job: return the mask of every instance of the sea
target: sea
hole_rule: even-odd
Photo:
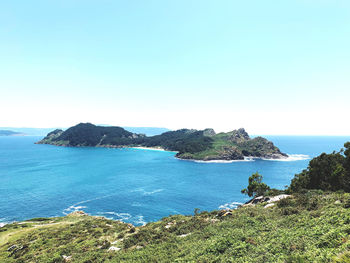
[[[175,152],[142,149],[124,148],[120,149],[84,147],[78,148],[33,144],[42,138],[37,136],[13,136],[9,137],[0,137],[0,227],[7,223],[40,217],[50,217],[63,216],[78,210],[82,210],[91,215],[100,216],[138,225],[143,225],[170,215],[178,214],[191,215],[196,208],[205,211],[233,208],[247,201],[249,197],[241,194],[241,190],[247,186],[249,176],[258,171],[263,177],[263,181],[271,187],[284,189],[295,175],[307,167],[310,159],[324,152],[328,153],[341,149],[346,141],[350,141],[350,137],[312,136],[265,136],[283,151],[291,156],[286,160],[258,160],[250,159],[232,162],[197,162],[175,159]]]

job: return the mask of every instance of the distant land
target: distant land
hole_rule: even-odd
[[[0,127],[0,130],[4,130],[8,131],[8,130],[21,133],[26,135],[33,136],[45,136],[46,134],[56,128],[35,128],[17,127]]]
[[[45,136],[50,132],[53,130],[58,129],[66,130],[68,128],[61,128],[57,127],[53,128],[40,128],[20,127],[22,128],[14,127],[0,127],[0,130],[7,131],[12,131],[20,133],[31,136]],[[169,129],[160,127],[122,127],[128,131],[135,133],[146,134],[144,135],[151,136],[158,135],[165,132],[170,131]],[[111,125],[100,125],[103,126],[109,127]]]
[[[171,130],[166,128],[150,127],[122,127],[126,130],[133,133],[137,133],[144,134],[147,136],[153,136],[162,134],[162,133],[170,131]]]
[[[10,130],[0,130],[0,136],[17,136],[26,135],[20,132],[17,132]]]
[[[242,128],[226,133],[218,133],[217,135],[213,129],[198,130],[190,129],[184,129],[173,131],[168,131],[159,135],[149,136],[142,134],[130,132],[121,127],[105,126],[97,126],[90,123],[81,123],[64,131],[61,129],[57,129],[47,134],[48,135],[37,143],[39,144],[49,144],[59,146],[66,146],[79,147],[83,146],[98,147],[112,147],[116,148],[125,147],[147,147],[167,150],[170,151],[176,151],[176,157],[181,159],[211,161],[214,160],[243,160],[247,157],[270,159],[279,159],[288,158],[287,154],[283,153],[270,141],[262,137],[250,138],[247,132]]]

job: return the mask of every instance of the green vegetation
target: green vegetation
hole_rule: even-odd
[[[211,140],[210,145],[200,151],[191,151],[193,152],[185,151],[186,152],[179,151],[177,157],[184,159],[209,160],[243,160],[245,156],[250,157],[254,157],[272,159],[276,158],[276,159],[288,157],[287,155],[280,152],[278,148],[273,145],[273,143],[261,137],[258,137],[251,139],[244,129],[240,129],[230,132],[217,134],[213,131],[206,135],[207,130],[201,131],[204,137],[209,137]]]
[[[311,160],[307,169],[303,170],[302,173],[295,175],[295,177],[292,181],[288,191],[293,192],[299,192],[304,190],[313,189],[319,189],[327,191],[336,191],[341,190],[346,192],[350,192],[350,141],[344,144],[346,150],[329,154],[324,153],[317,157]]]
[[[143,146],[148,147],[161,147],[165,149],[173,151],[177,151],[181,154],[182,153],[194,153],[203,151],[207,149],[211,148],[213,140],[212,138],[203,135],[203,131],[191,130],[185,129],[181,129],[181,130],[165,132],[163,134],[145,138],[139,143]]]
[[[88,123],[81,123],[77,125],[70,128],[65,131],[58,129],[51,132],[42,140],[39,143],[69,146],[92,146],[115,145],[120,145],[118,146],[128,145],[133,143],[133,139],[144,137],[144,135],[137,135],[133,133],[127,131],[120,127],[112,127],[96,126],[92,124]]]
[[[177,151],[176,157],[183,159],[208,160],[242,160],[246,156],[266,158],[285,158],[287,155],[280,152],[278,148],[273,145],[273,143],[261,137],[251,139],[244,129],[235,130],[231,132],[215,134],[214,130],[208,129],[202,131],[185,129],[166,132],[160,135],[152,136],[148,137],[144,135],[129,132],[120,127],[102,127],[87,123],[81,123],[64,131],[58,130],[51,132],[42,140],[37,143],[46,144],[51,144],[61,146],[88,146],[111,147],[131,147],[135,146],[152,147],[158,147],[172,151]]]
[[[71,262],[260,262],[345,262],[349,256],[350,242],[350,194],[344,193],[330,193],[326,194],[316,191],[312,191],[305,194],[297,194],[290,198],[284,199],[271,208],[264,208],[264,204],[249,206],[227,212],[223,211],[203,212],[194,216],[171,216],[142,227],[134,227],[130,225],[99,217],[83,216],[69,216],[61,218],[50,218],[45,221],[39,220],[34,220],[7,225],[0,230],[0,262],[6,263],[35,262],[65,262],[65,257],[71,257]],[[113,246],[115,251],[109,250]]]

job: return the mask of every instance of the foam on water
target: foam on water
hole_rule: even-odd
[[[132,216],[131,214],[127,213],[109,212],[98,212],[97,214],[102,216],[108,219],[121,221],[122,222],[130,222],[135,225],[144,225],[147,223],[144,219],[144,216],[140,215]]]
[[[92,199],[84,200],[76,203],[63,210],[62,214],[66,215],[70,213],[75,212],[81,210],[85,208],[87,208],[87,206],[81,206],[79,205],[83,204],[97,200],[103,199],[115,195],[108,195],[104,196],[98,197]]]
[[[207,161],[201,160],[190,160],[180,159],[178,160],[188,161],[192,161],[198,163],[228,163],[245,162],[250,162],[254,161],[254,158],[250,157],[244,157],[244,159],[242,160],[211,160]]]
[[[302,154],[288,154],[288,157],[283,159],[269,159],[261,158],[262,160],[269,161],[277,161],[284,162],[299,161],[311,159],[312,158],[308,155]]]
[[[75,212],[81,210],[85,208],[87,208],[87,206],[75,206],[73,205],[69,207],[65,209],[64,209],[62,213],[66,215],[71,214],[69,213]]]
[[[0,218],[0,228],[4,227],[5,225],[9,223],[9,221],[8,223],[6,218]]]
[[[138,216],[135,216],[134,224],[137,225],[146,225],[147,222],[144,220],[144,216],[140,215],[136,215]]]
[[[198,163],[209,163],[207,164],[214,163],[227,163],[246,162],[252,162],[257,160],[272,161],[278,161],[285,162],[298,161],[311,159],[310,156],[302,154],[288,154],[288,156],[287,158],[277,159],[272,159],[256,157],[244,157],[244,160],[211,160],[207,161],[201,160],[190,160],[178,159],[181,160],[188,161],[192,161]]]
[[[134,190],[130,191],[132,192],[141,192],[142,194],[142,195],[146,196],[156,194],[154,193],[158,193],[164,191],[164,189],[158,189],[151,191],[146,191],[142,188],[139,188]]]
[[[124,222],[126,220],[130,220],[128,219],[132,218],[131,214],[127,213],[108,212],[98,212],[98,214],[103,215],[107,215],[111,216],[114,220],[119,220]]]

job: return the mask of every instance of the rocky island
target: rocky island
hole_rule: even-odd
[[[120,127],[111,127],[97,126],[90,123],[81,123],[66,130],[57,129],[47,134],[48,135],[37,143],[39,144],[48,144],[60,146],[83,147],[81,146],[100,147],[112,147],[116,148],[123,147],[152,147],[172,151],[176,151],[176,157],[181,159],[210,161],[215,160],[242,160],[246,157],[270,159],[279,159],[288,158],[287,154],[283,153],[270,141],[262,137],[251,138],[243,128],[225,133],[217,133],[212,129],[199,130],[189,129],[182,129],[174,131],[170,131],[154,136],[147,136],[130,132]]]

